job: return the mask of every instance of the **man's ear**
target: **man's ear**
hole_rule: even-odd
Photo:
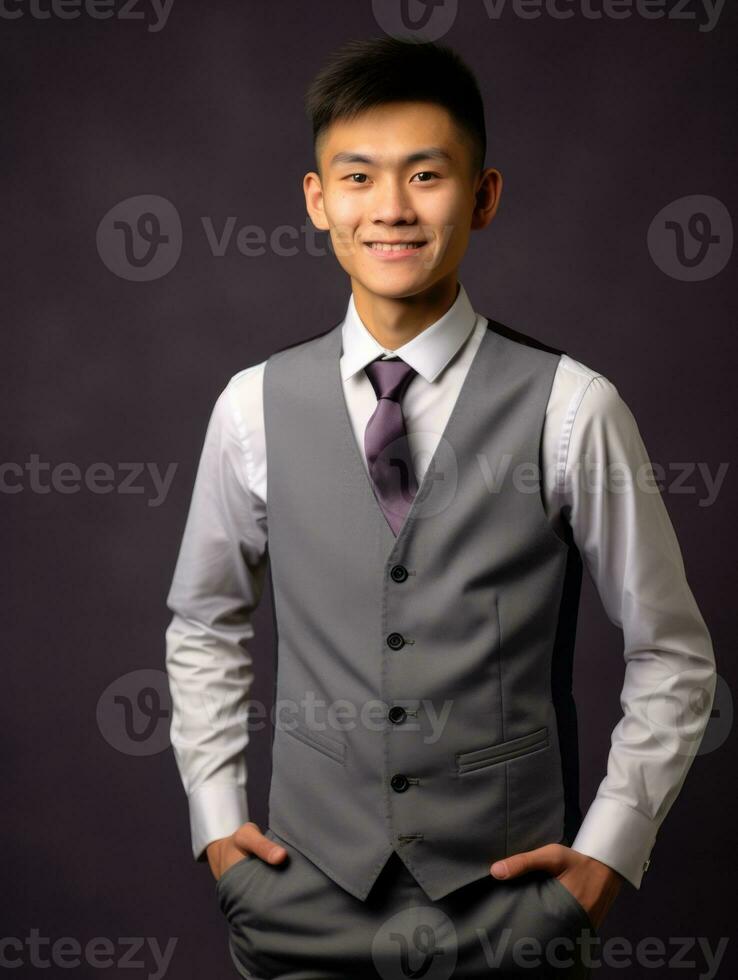
[[[490,223],[497,211],[502,190],[503,182],[502,174],[494,168],[486,168],[480,175],[477,182],[477,189],[475,193],[475,204],[471,224],[471,229],[482,229]]]
[[[312,222],[317,229],[325,231],[329,230],[329,224],[325,215],[323,193],[321,178],[317,172],[311,171],[304,176],[303,185],[307,212]]]

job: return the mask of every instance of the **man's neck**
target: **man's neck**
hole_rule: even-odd
[[[355,307],[360,318],[367,329],[381,346],[389,350],[395,350],[411,340],[442,317],[454,305],[460,286],[455,272],[448,277],[436,283],[428,290],[412,296],[398,298],[384,297],[368,291],[356,280],[352,278],[352,288]]]

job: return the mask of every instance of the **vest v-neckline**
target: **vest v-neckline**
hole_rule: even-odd
[[[444,442],[448,441],[452,447],[458,444],[455,439],[456,430],[462,423],[462,413],[472,394],[490,340],[491,328],[488,320],[486,329],[471,362],[431,458],[421,480],[414,498],[396,537],[378,501],[356,440],[344,393],[340,370],[340,360],[342,352],[342,324],[335,329],[326,363],[331,377],[330,389],[337,404],[337,415],[344,439],[349,448],[350,465],[356,471],[357,466],[360,472],[357,476],[371,499],[370,503],[376,516],[382,527],[382,533],[390,547],[387,560],[410,532],[421,502],[428,495],[431,483],[431,475],[438,461]]]

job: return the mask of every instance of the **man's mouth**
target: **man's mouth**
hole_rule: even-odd
[[[395,243],[379,242],[366,242],[365,244],[373,250],[385,252],[416,250],[424,246],[427,242],[399,242]]]

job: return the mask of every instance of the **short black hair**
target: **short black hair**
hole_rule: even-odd
[[[311,82],[305,97],[306,111],[312,125],[314,146],[317,160],[317,143],[322,133],[334,120],[351,118],[361,112],[386,103],[404,101],[419,101],[435,103],[445,108],[472,142],[472,162],[475,176],[483,168],[486,154],[486,131],[483,100],[476,77],[459,55],[448,46],[421,40],[384,36],[368,39],[353,39],[338,49]]]

